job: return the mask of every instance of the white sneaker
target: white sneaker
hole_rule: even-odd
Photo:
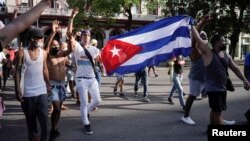
[[[150,102],[150,98],[149,100],[148,97],[145,97],[141,100],[144,102]]]
[[[235,121],[233,120],[231,121],[225,120],[224,119],[222,124],[225,125],[234,125],[235,123]]]
[[[185,119],[184,115],[181,119],[184,123],[191,125],[195,125],[196,124],[190,117],[186,117]]]

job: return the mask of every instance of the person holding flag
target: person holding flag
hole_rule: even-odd
[[[101,55],[104,67],[106,71],[109,76],[115,73],[123,74],[134,73],[139,71],[151,65],[157,65],[161,62],[171,59],[173,55],[177,56],[179,55],[188,56],[191,50],[191,44],[190,33],[191,25],[193,22],[191,17],[182,15],[183,16],[175,16],[163,19],[153,23],[134,30],[117,36],[111,37],[102,51]],[[158,34],[163,33],[165,34]],[[151,63],[154,62],[154,64]]]

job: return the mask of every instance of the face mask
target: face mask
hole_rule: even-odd
[[[221,46],[220,50],[223,51],[225,51],[227,47],[228,46],[224,45],[222,46]]]
[[[51,55],[55,56],[56,55],[58,54],[59,50],[59,48],[57,47],[53,48],[51,48]]]
[[[37,42],[35,41],[33,42],[35,47],[37,48],[41,48],[45,45],[44,44],[43,42]]]

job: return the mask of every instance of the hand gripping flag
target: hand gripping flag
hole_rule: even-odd
[[[161,62],[172,58],[173,55],[183,55],[184,57],[188,56],[191,50],[191,43],[190,34],[191,24],[193,24],[192,18],[188,16],[174,16],[172,17],[163,19],[153,23],[147,25],[126,33],[116,36],[110,38],[106,45],[103,49],[101,53],[102,60],[105,68],[108,75],[112,75],[114,73],[124,74],[136,72],[145,68],[150,65],[157,65]]]

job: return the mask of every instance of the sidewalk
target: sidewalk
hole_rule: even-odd
[[[207,140],[206,134],[207,126],[209,123],[209,110],[207,99],[200,100],[196,100],[193,105],[191,113],[191,118],[198,124],[195,126],[191,126],[184,124],[181,120],[183,113],[182,107],[180,106],[177,95],[173,98],[175,105],[170,105],[167,100],[172,85],[167,74],[168,68],[164,67],[157,67],[156,69],[160,77],[149,77],[149,97],[152,102],[146,103],[142,102],[142,87],[139,88],[139,97],[134,97],[133,89],[134,79],[133,74],[126,76],[124,89],[126,97],[114,96],[112,92],[116,78],[114,77],[103,77],[101,89],[102,103],[98,106],[98,110],[91,113],[90,117],[94,134],[92,135],[84,135],[82,123],[80,116],[79,107],[75,104],[75,100],[69,99],[65,102],[69,109],[70,110],[63,111],[59,123],[59,130],[62,134],[56,141],[80,141],[84,140],[93,141],[164,141],[181,141],[185,140],[190,141],[203,141]],[[0,129],[0,141],[27,141],[27,132],[25,119],[19,102],[16,101],[14,94],[13,80],[9,80],[8,85],[8,91],[4,92],[4,97],[7,110],[0,119],[0,124],[2,125],[2,129]],[[230,74],[237,90],[234,93],[228,92],[228,108],[224,115],[227,120],[236,120],[236,124],[246,124],[246,119],[243,114],[250,108],[250,94],[242,88],[242,82],[239,81],[234,74]],[[184,89],[187,94],[188,92],[188,81],[187,76],[189,68],[185,68],[184,73]],[[50,130],[50,119],[48,127]]]

